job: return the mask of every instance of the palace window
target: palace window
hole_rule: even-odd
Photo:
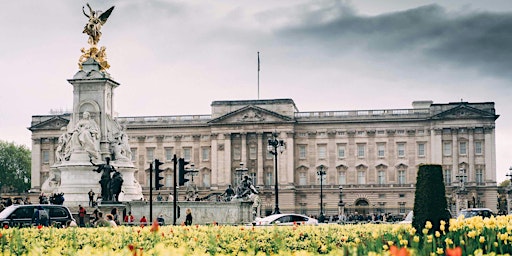
[[[377,146],[377,156],[380,158],[385,157],[385,143],[378,143]]]
[[[345,185],[346,183],[346,172],[344,171],[339,171],[338,174],[338,184],[341,185]]]
[[[274,185],[273,174],[272,172],[267,172],[265,175],[265,185],[269,186]]]
[[[131,154],[132,152],[131,157],[131,161],[134,162],[136,161],[137,157],[137,148],[131,148]]]
[[[299,159],[306,159],[307,153],[306,149],[306,145],[300,145],[298,146],[299,152]]]
[[[249,144],[249,159],[253,160],[257,159],[257,148],[255,144],[251,144],[250,146]]]
[[[400,157],[405,157],[405,143],[397,143],[397,156]]]
[[[154,148],[146,148],[146,161],[148,161],[149,162],[154,160]]]
[[[299,185],[307,185],[307,179],[306,172],[300,172],[299,175]]]
[[[241,150],[239,145],[235,145],[233,148],[233,159],[236,160],[240,160],[241,158]]]
[[[418,157],[425,157],[425,143],[418,143],[417,146],[417,153]]]
[[[49,150],[43,150],[42,153],[42,162],[46,164],[49,163]]]
[[[201,150],[201,155],[202,161],[209,161],[210,159],[210,148],[208,147],[202,147]]]
[[[476,169],[476,173],[475,177],[476,179],[476,183],[480,185],[483,184],[484,184],[484,178],[483,171],[482,167],[477,167]]]
[[[378,173],[378,184],[381,184],[379,185],[385,184],[386,180],[386,178],[385,171],[383,170],[379,170]]]
[[[210,176],[211,176],[209,171],[205,171],[202,175],[202,186],[205,187],[210,187]]]
[[[191,153],[192,149],[189,147],[185,147],[187,148],[183,148],[183,157],[185,161],[190,161],[191,159]]]
[[[406,182],[406,171],[404,170],[399,170],[398,173],[398,184],[405,184]]]
[[[358,174],[357,178],[358,184],[366,184],[366,175],[365,171],[361,171],[363,170],[357,172],[357,176]]]
[[[452,154],[452,146],[451,142],[444,142],[443,145],[443,156],[451,156]]]
[[[339,144],[337,147],[338,151],[337,149],[338,154],[338,158],[342,159],[346,157],[345,156],[346,144]]]
[[[326,145],[317,145],[318,155],[318,159],[326,159]]]
[[[463,141],[459,142],[459,154],[462,155],[466,155],[467,153],[467,142]]]
[[[366,145],[364,144],[357,144],[357,156],[360,158],[364,158],[365,156],[365,150],[366,146],[365,148]]]
[[[168,161],[172,161],[174,153],[174,149],[172,147],[170,148],[165,148],[165,160]]]
[[[256,188],[257,184],[257,174],[255,172],[251,172],[250,171],[249,176],[252,180],[252,183]]]
[[[173,181],[173,177],[172,174],[166,174],[165,177],[165,186],[168,187],[172,188]]]
[[[481,155],[483,153],[482,146],[482,142],[480,141],[475,141],[475,154],[477,155]]]
[[[445,185],[450,185],[452,182],[452,173],[451,169],[447,168],[445,168],[443,172],[444,180]]]

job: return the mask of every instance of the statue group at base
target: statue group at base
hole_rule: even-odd
[[[260,215],[261,201],[259,194],[259,193],[252,183],[252,179],[248,176],[244,176],[242,181],[236,190],[236,193],[232,199],[233,200],[239,199],[242,200],[248,200],[252,202],[253,202],[252,207],[253,220],[254,219],[261,216]]]
[[[92,170],[99,173],[102,172],[101,178],[99,182],[101,185],[101,198],[102,202],[108,201],[112,201],[119,202],[119,196],[122,190],[123,179],[121,173],[116,170],[114,166],[110,165],[110,157],[105,157],[106,163],[104,164],[94,164],[90,158],[91,164],[97,168]]]

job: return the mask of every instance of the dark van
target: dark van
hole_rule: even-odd
[[[32,224],[32,217],[38,206],[42,206],[44,210],[49,213],[50,225],[60,227],[64,227],[68,221],[75,221],[72,215],[67,207],[60,205],[38,204],[32,204],[28,205],[12,205],[4,209],[0,214],[0,222],[3,226],[7,225],[10,227],[30,227]]]

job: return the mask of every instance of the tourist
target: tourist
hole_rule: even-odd
[[[185,225],[188,226],[192,225],[192,217],[191,210],[189,207],[186,211],[186,214]]]
[[[79,214],[78,212],[79,218],[79,226],[81,227],[85,227],[85,223],[86,209],[80,205],[79,206]]]
[[[129,223],[133,223],[134,221],[134,217],[131,212],[131,211],[127,213],[129,214],[124,217],[124,222]]]
[[[117,223],[114,220],[114,216],[111,214],[107,214],[106,216],[107,220],[110,224],[111,227],[117,227]]]
[[[94,197],[95,194],[92,189],[88,192],[89,201],[89,205],[90,207],[94,207],[95,206]]]
[[[45,210],[44,210],[42,206],[37,206],[36,210],[33,215],[32,218],[32,223],[36,225],[37,226],[41,225],[42,226],[49,226],[50,221],[49,218],[48,212]]]
[[[140,222],[140,224],[143,228],[146,224],[147,226],[147,220],[145,216],[142,216],[142,217],[139,222]]]
[[[118,225],[120,225],[119,216],[117,208],[114,207],[111,211],[111,213],[113,217],[114,222]]]
[[[111,225],[109,221],[103,218],[103,212],[99,211],[98,212],[97,214],[99,219],[95,222],[95,227],[110,227]]]
[[[162,214],[161,214],[157,217],[157,221],[160,226],[166,225],[165,224],[165,219],[164,219]]]

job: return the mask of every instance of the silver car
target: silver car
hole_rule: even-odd
[[[260,226],[277,225],[281,226],[304,225],[318,225],[318,220],[304,215],[291,213],[289,214],[276,214],[272,215],[262,218],[258,218],[251,223],[255,226]]]

